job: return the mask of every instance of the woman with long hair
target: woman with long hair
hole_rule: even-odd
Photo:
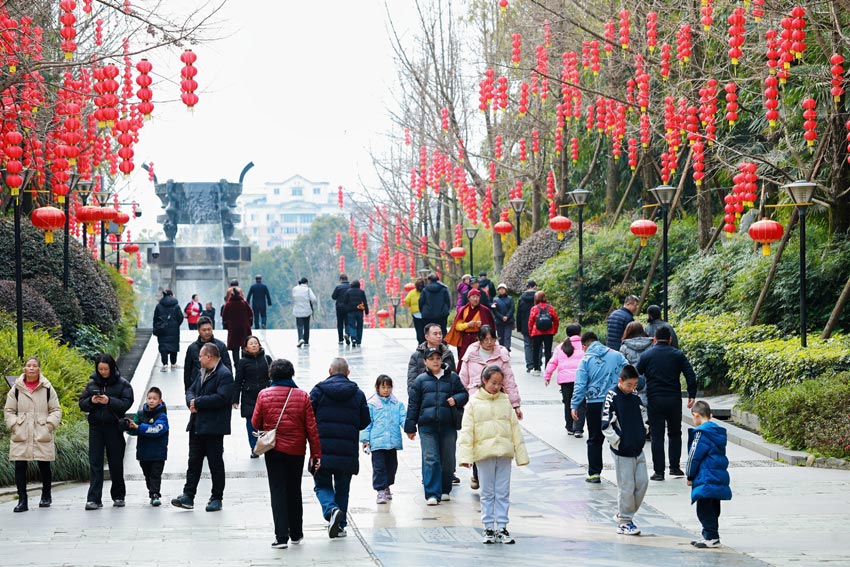
[[[565,426],[568,434],[580,439],[583,435],[585,416],[585,406],[583,402],[578,411],[578,420],[572,420],[570,405],[574,390],[576,370],[584,355],[584,351],[581,341],[582,330],[580,325],[573,323],[566,327],[566,337],[559,348],[555,349],[553,356],[546,367],[544,377],[546,387],[550,383],[552,376],[557,372],[556,379],[560,389],[563,403],[565,407]]]

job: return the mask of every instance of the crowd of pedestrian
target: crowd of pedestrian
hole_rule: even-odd
[[[708,404],[696,401],[696,376],[669,323],[662,320],[657,306],[649,306],[647,327],[635,320],[641,300],[631,295],[608,317],[606,343],[574,322],[565,323],[565,340],[553,346],[562,324],[545,291],[529,280],[515,307],[505,284],[494,285],[483,270],[477,278],[465,274],[456,288],[455,315],[449,326],[452,301],[448,287],[434,274],[416,282],[404,302],[411,315],[417,342],[406,369],[407,406],[395,394],[391,375],[379,374],[368,397],[351,378],[346,358],[333,358],[326,377],[309,392],[297,388],[293,363],[270,356],[250,328],[266,328],[266,307],[271,305],[271,293],[258,274],[246,300],[236,280],[228,286],[221,312],[227,343],[213,337],[215,309],[196,295],[181,309],[171,290],[164,289],[152,321],[164,371],[176,368],[183,317],[199,336],[186,348],[183,371],[189,451],[183,491],[170,501],[174,507],[193,510],[205,460],[212,480],[207,512],[222,511],[225,486],[224,436],[231,434],[231,411],[238,410],[245,423],[250,458],[265,457],[275,534],[274,549],[300,544],[304,538],[301,472],[307,464],[330,538],[347,536],[351,478],[359,472],[360,447],[372,460],[372,484],[379,506],[392,500],[403,434],[420,445],[423,495],[428,507],[451,501],[459,466],[471,468],[470,487],[480,491],[483,544],[515,543],[508,529],[512,461],[521,466],[530,462],[519,423],[523,418],[518,381],[510,364],[513,329],[523,335],[525,372],[559,384],[566,434],[580,439],[587,431],[587,483],[601,483],[603,445],[607,438],[614,461],[618,485],[617,534],[640,535],[634,520],[651,481],[687,476],[704,534],[695,547],[718,547],[720,501],[731,498],[725,453],[725,431],[714,424]],[[85,510],[103,508],[104,454],[108,462],[112,506],[124,507],[126,494],[123,471],[125,432],[137,437],[136,456],[143,470],[151,506],[161,506],[161,477],[168,453],[169,417],[161,389],[152,386],[131,418],[125,417],[134,403],[133,391],[110,354],[98,356],[78,406],[88,415],[90,480]],[[27,512],[26,463],[36,460],[42,482],[41,508],[52,505],[50,462],[55,459],[54,432],[63,415],[57,394],[41,371],[38,358],[30,358],[6,399],[5,417],[12,435],[8,457],[14,462],[18,499],[14,512]],[[331,298],[336,304],[338,344],[363,345],[363,317],[370,311],[361,283],[342,274]],[[300,348],[310,345],[310,320],[319,304],[305,277],[291,290]],[[684,379],[696,428],[689,430],[687,472],[682,470],[681,375]],[[649,477],[643,447],[650,439],[653,474]],[[261,447],[257,439],[272,440]]]

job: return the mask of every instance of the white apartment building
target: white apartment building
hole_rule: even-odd
[[[338,208],[338,187],[332,187],[326,182],[313,182],[299,175],[295,175],[285,180],[278,182],[266,182],[260,187],[243,187],[243,191],[237,202],[241,218],[240,229],[261,252],[278,246],[289,247],[299,235],[308,233],[314,218],[323,215],[336,215],[343,216],[344,212]]]

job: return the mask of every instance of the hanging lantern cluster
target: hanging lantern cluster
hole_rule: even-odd
[[[767,110],[766,111],[765,116],[768,121],[771,128],[775,127],[776,123],[779,118],[779,114],[778,110],[779,104],[778,98],[779,94],[778,87],[778,79],[775,75],[770,75],[764,79],[765,88],[764,93],[765,100],[764,105]]]
[[[741,7],[736,7],[726,20],[729,25],[728,32],[729,37],[728,42],[729,48],[728,53],[732,66],[736,68],[742,55],[741,47],[744,43],[745,25],[746,21],[745,14],[745,8]]]
[[[833,97],[833,101],[837,104],[844,93],[843,83],[844,81],[844,69],[843,65],[844,59],[842,55],[837,52],[830,57],[829,61],[831,66],[830,71],[832,77],[831,82],[832,86],[830,91]]]
[[[640,246],[644,247],[647,245],[648,239],[656,234],[658,228],[656,223],[647,219],[640,219],[633,222],[630,226],[630,230],[632,234],[640,238]]]
[[[657,45],[657,18],[658,16],[656,12],[651,11],[646,14],[646,41],[650,54],[654,53],[654,51]]]
[[[141,113],[145,120],[149,120],[154,108],[153,102],[151,102],[153,95],[150,87],[152,83],[152,77],[149,75],[152,70],[152,64],[146,59],[142,59],[136,64],[136,68],[139,74],[136,78],[136,84],[140,87],[136,93],[136,95],[140,101],[138,108],[139,113]]]
[[[723,87],[726,93],[725,97],[726,103],[726,120],[728,121],[730,128],[733,127],[738,118],[738,111],[739,107],[738,102],[737,85],[733,82],[729,82]]]
[[[512,33],[512,45],[511,60],[514,67],[518,67],[520,63],[521,59],[521,52],[522,38],[521,34],[517,33]]]
[[[773,220],[767,219],[762,219],[752,224],[749,229],[748,234],[752,240],[762,245],[762,256],[770,256],[770,245],[782,238],[784,231],[783,226],[779,223]]]
[[[803,114],[804,121],[803,124],[804,132],[803,136],[806,141],[809,148],[810,152],[814,152],[814,145],[817,138],[817,120],[817,110],[816,112],[817,103],[815,99],[811,98],[807,98],[802,101],[802,105],[804,109]]]
[[[94,103],[97,107],[94,113],[96,119],[98,128],[112,128],[118,116],[118,111],[116,107],[119,102],[119,98],[116,94],[120,85],[115,79],[119,74],[119,70],[114,64],[108,64],[102,67],[96,67],[93,72],[95,82],[93,86],[96,95],[94,99]]]
[[[440,109],[441,121],[441,127],[443,132],[448,132],[449,126],[449,113],[448,109],[444,107]]]
[[[668,43],[663,43],[661,51],[661,58],[659,66],[659,72],[663,81],[667,81],[669,77],[671,64],[672,48]]]
[[[131,133],[132,127],[132,120],[124,118],[117,121],[115,128],[119,134],[115,137],[120,146],[118,150],[118,154],[122,161],[119,165],[119,169],[126,177],[134,170],[134,164],[132,160],[134,156],[134,151],[132,147],[134,137]]]
[[[195,93],[198,87],[198,82],[194,79],[197,74],[197,67],[193,66],[198,56],[192,50],[188,49],[181,54],[180,61],[185,65],[181,69],[181,100],[187,107],[191,111],[198,102],[199,98]]]
[[[60,35],[62,39],[60,46],[64,54],[65,60],[69,61],[73,58],[73,54],[77,48],[75,40],[77,34],[75,28],[76,18],[73,12],[76,8],[76,0],[60,0],[60,22],[62,25],[60,29]]]
[[[680,66],[682,66],[690,61],[690,57],[692,53],[692,44],[691,25],[684,24],[679,27],[676,33],[677,56]]]
[[[5,181],[10,190],[11,196],[16,197],[20,194],[20,189],[23,183],[23,178],[21,174],[23,170],[23,165],[20,160],[23,154],[22,141],[23,143],[23,135],[19,132],[15,130],[9,130],[3,135],[4,145],[4,153],[7,158],[5,167],[6,171]]]
[[[530,87],[528,83],[524,82],[520,86],[519,100],[518,107],[518,112],[520,117],[524,117],[528,111],[529,103],[529,97]]]
[[[701,16],[701,21],[703,28],[704,32],[709,32],[713,23],[713,11],[712,0],[701,0],[702,5],[700,10]]]
[[[790,51],[797,60],[801,59],[802,55],[806,48],[806,31],[805,33],[806,21],[805,19],[806,11],[802,6],[795,6],[791,11],[791,38],[792,42]]]
[[[614,43],[616,42],[617,26],[613,20],[608,20],[604,25],[604,36],[605,40],[604,49],[606,56],[610,56],[614,49]]]
[[[626,9],[622,9],[619,13],[619,36],[621,48],[625,51],[629,49],[631,16],[630,11]]]
[[[345,271],[345,256],[341,255],[339,259],[339,264],[338,269],[339,273],[344,273]]]
[[[765,0],[751,0],[751,13],[756,23],[760,22],[764,15],[764,6]]]
[[[462,228],[460,224],[455,225],[454,246],[449,252],[456,264],[460,264],[462,258],[466,255],[466,251],[462,245]]]

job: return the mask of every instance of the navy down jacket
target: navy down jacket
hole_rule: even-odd
[[[365,395],[355,383],[342,374],[335,374],[316,385],[309,394],[318,427],[321,449],[321,469],[332,472],[355,474],[359,473],[359,433],[369,425],[371,421]]]
[[[451,408],[447,402],[449,397],[454,398],[457,407],[462,408],[469,401],[469,394],[456,373],[448,369],[439,379],[429,371],[418,376],[409,392],[409,399],[407,415],[404,428],[406,433],[415,433],[418,426],[455,427]]]

